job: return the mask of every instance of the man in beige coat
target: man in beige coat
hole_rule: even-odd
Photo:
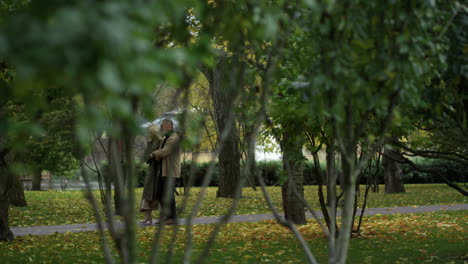
[[[161,143],[160,149],[153,152],[152,155],[156,160],[161,160],[162,166],[161,171],[162,181],[158,188],[157,194],[162,206],[161,214],[166,217],[165,222],[167,224],[174,224],[176,220],[176,207],[174,194],[175,190],[175,180],[180,177],[181,166],[180,161],[181,150],[180,143],[180,137],[175,132],[173,123],[170,119],[166,119],[161,122],[160,130],[164,138]]]

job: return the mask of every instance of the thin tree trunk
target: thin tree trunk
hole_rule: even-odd
[[[356,167],[356,151],[354,142],[348,137],[349,141],[345,143],[347,147],[346,151],[348,156],[343,155],[341,160],[342,164],[342,181],[340,184],[343,190],[344,199],[343,200],[344,204],[342,210],[341,224],[336,246],[337,259],[337,263],[345,263],[347,258],[349,243],[352,233],[352,228],[354,221],[354,207],[356,200],[356,191],[357,177],[358,175],[355,169]]]
[[[124,190],[126,187],[126,178],[125,173],[126,169],[125,162],[123,158],[123,153],[124,155],[122,143],[120,140],[109,138],[109,148],[111,144],[115,144],[115,151],[116,159],[111,158],[109,161],[109,174],[111,174],[106,177],[110,177],[114,186],[114,197],[115,211],[116,215],[123,216],[123,204],[122,197],[124,197]],[[118,169],[120,166],[121,170]]]
[[[354,217],[354,207],[356,200],[356,186],[358,174],[357,170],[355,170],[357,162],[357,145],[355,139],[355,132],[353,124],[354,118],[353,111],[350,103],[345,106],[346,112],[346,118],[344,124],[345,134],[341,139],[340,149],[341,151],[341,161],[342,175],[340,183],[344,195],[340,231],[336,245],[337,263],[345,263],[347,258],[349,243],[351,236]]]
[[[255,148],[254,143],[251,147],[252,142],[253,141],[249,140],[255,132],[254,126],[250,125],[246,125],[245,128],[245,140],[247,149],[253,149],[253,151],[251,151],[251,155],[246,157],[251,159],[250,161],[245,163],[248,165],[246,178],[246,186],[252,187],[253,190],[256,190],[256,184],[255,182],[256,176],[255,174],[257,170],[256,161]]]
[[[326,223],[328,228],[329,230],[330,228],[330,218],[328,210],[327,210],[325,198],[323,190],[323,181],[324,183],[323,175],[321,171],[319,159],[318,155],[316,152],[312,153],[314,164],[314,168],[315,166],[317,180],[318,188],[318,195],[320,207]]]
[[[286,220],[288,220],[295,224],[305,224],[306,220],[304,206],[303,202],[304,198],[303,175],[303,160],[296,160],[292,157],[298,157],[302,156],[303,138],[294,135],[284,134],[282,143],[283,157],[283,165],[285,170],[287,171],[288,177],[287,181],[282,186],[282,195],[283,207]]]
[[[39,191],[41,190],[42,174],[42,168],[36,168],[32,176],[32,185],[31,190],[35,191]]]
[[[337,199],[336,184],[337,178],[335,160],[335,141],[333,135],[329,142],[326,150],[327,168],[327,202],[328,210],[330,218],[330,223],[328,224],[330,231],[330,235],[328,239],[329,254],[328,259],[329,263],[335,263],[337,257],[336,242],[336,238],[339,231],[337,224],[336,218],[337,212]]]
[[[126,233],[128,246],[127,247],[130,263],[135,263],[137,258],[136,247],[137,242],[136,233],[136,223],[135,196],[135,192],[136,180],[134,176],[135,172],[134,167],[134,155],[132,149],[133,138],[129,132],[124,129],[128,133],[124,133],[124,138],[123,142],[124,146],[124,154],[123,158],[125,161],[125,165],[123,166],[125,182],[124,183],[126,190],[127,196],[125,200],[126,204],[124,210],[124,219],[126,227]]]

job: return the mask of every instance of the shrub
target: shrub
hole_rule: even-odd
[[[451,181],[460,182],[464,182],[468,175],[468,169],[454,162],[438,161],[418,160],[418,165],[424,168],[429,168],[437,170]],[[210,165],[210,162],[199,163],[190,161],[186,161],[181,164],[181,177],[178,184],[181,185],[188,183],[189,177],[193,177],[193,182],[192,186],[202,186],[204,177]],[[283,165],[281,161],[259,161],[257,164],[257,170],[263,178],[267,186],[280,185],[283,172]],[[404,183],[444,183],[443,179],[432,174],[420,172],[415,170],[408,165],[403,164],[402,169]],[[304,165],[304,185],[314,185],[318,184],[317,177],[312,161],[306,161]],[[143,185],[147,168],[146,164],[138,164],[137,167],[139,187]],[[218,186],[219,180],[219,175],[218,164],[216,161],[212,177],[208,186]],[[369,176],[367,170],[361,172],[360,184],[366,184]],[[381,166],[377,175],[379,185],[384,183],[383,174],[383,169]],[[323,176],[326,173],[325,168],[321,168]],[[255,179],[256,185],[260,184]]]
[[[186,161],[181,164],[181,180],[184,184],[188,184],[190,178],[188,177],[193,177],[192,180],[193,183],[192,186],[202,186],[204,178],[209,168],[210,164],[211,163],[207,162],[199,163],[190,161]],[[209,185],[207,186],[217,186],[219,182],[219,176],[218,165],[216,161]]]
[[[137,162],[135,166],[135,169],[137,177],[137,188],[142,187],[144,186],[145,178],[148,172],[148,164],[147,164],[143,162]]]
[[[440,160],[421,160],[416,164],[424,169],[428,169],[435,170],[446,178],[450,181],[457,182],[465,182],[468,176],[468,168],[458,163],[450,161]],[[436,174],[418,171],[414,169],[408,165],[403,165],[403,177],[405,183],[445,183],[442,177],[440,177]]]
[[[278,181],[279,182],[282,169],[282,162],[280,161],[259,161],[261,162],[257,162],[257,170],[261,177],[263,177],[264,181],[267,186],[278,185]],[[256,184],[258,185],[259,184],[256,180]]]

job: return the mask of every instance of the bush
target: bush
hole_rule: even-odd
[[[439,160],[433,160],[422,159],[414,161],[416,165],[424,169],[429,169],[438,171],[441,175],[445,176],[449,180],[455,182],[463,182],[467,179],[468,173],[468,168],[464,167],[458,163],[453,162],[449,161]],[[405,184],[433,183],[446,183],[443,179],[437,175],[432,173],[423,172],[416,170],[407,164],[402,164],[402,174],[403,180]],[[380,166],[377,176],[379,184],[384,184],[383,168],[384,167]],[[361,174],[360,184],[366,184],[368,175],[366,171],[363,171]]]
[[[460,164],[455,162],[442,160],[423,160],[419,161],[417,165],[425,169],[435,170],[446,178],[450,181],[455,182],[465,182],[468,176],[468,168],[463,166]],[[445,183],[442,177],[440,177],[436,174],[421,172],[414,169],[408,165],[403,165],[403,178],[405,183]]]
[[[181,177],[185,183],[188,183],[189,177],[193,177],[193,186],[202,186],[203,180],[208,170],[210,163],[199,163],[187,161],[182,163],[181,172]],[[282,169],[282,163],[279,161],[262,161],[257,163],[257,169],[261,174],[265,181],[266,185],[270,186],[273,185],[278,185],[279,180]],[[211,180],[208,186],[218,186],[219,182],[219,175],[218,164],[219,163],[215,162],[215,166]],[[257,186],[258,184],[257,180],[256,182]]]
[[[454,162],[440,161],[433,161],[421,160],[418,165],[424,168],[431,168],[437,170],[451,181],[460,182],[464,182],[468,175],[468,169]],[[200,163],[190,161],[186,161],[181,164],[181,177],[178,185],[185,185],[188,181],[190,176],[194,177],[192,186],[202,186],[204,178],[210,165],[210,162]],[[259,161],[257,164],[257,170],[263,178],[267,186],[281,185],[283,174],[283,165],[281,161]],[[439,178],[433,174],[420,172],[413,169],[408,165],[402,165],[403,179],[405,184],[422,183],[444,183],[443,179]],[[316,173],[312,161],[306,161],[304,165],[304,185],[318,185]],[[146,164],[138,164],[137,167],[139,187],[143,186],[147,168]],[[218,186],[219,180],[219,175],[218,164],[216,161],[212,177],[208,186]],[[360,184],[366,184],[368,176],[366,171],[361,172]],[[377,176],[379,184],[384,184],[383,173],[383,168],[381,167]],[[323,176],[326,173],[325,168],[321,168]],[[260,184],[255,179],[256,185]]]
[[[318,184],[318,180],[319,174],[318,176],[315,170],[315,167],[312,161],[306,161],[304,165],[304,185],[316,185]],[[321,167],[320,169],[322,175],[326,175],[326,171],[325,169]],[[321,181],[324,182],[324,180]]]
[[[136,173],[137,177],[137,188],[142,187],[144,186],[145,178],[148,172],[148,164],[147,164],[144,162],[137,162],[135,166]]]
[[[190,177],[193,177],[192,180],[193,183],[192,186],[202,186],[204,178],[209,168],[210,164],[211,163],[207,162],[199,163],[190,161],[186,161],[181,164],[181,180],[183,183],[188,184]],[[216,161],[209,185],[207,186],[217,186],[219,182],[219,176],[218,165]]]
[[[267,186],[278,185],[278,183],[280,179],[281,171],[283,170],[283,166],[281,161],[259,161],[261,162],[257,162],[257,170],[263,178]],[[256,179],[256,184],[258,185],[259,184]]]

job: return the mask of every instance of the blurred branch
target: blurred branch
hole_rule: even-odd
[[[103,224],[104,222],[101,217],[99,208],[95,198],[94,198],[91,187],[88,175],[86,171],[82,166],[81,172],[86,186],[86,193],[85,197],[88,199],[92,206],[95,217],[97,222],[97,226],[103,248],[104,258],[106,262],[107,263],[111,264],[115,263],[115,262],[112,256],[111,250],[104,231],[104,227]],[[82,164],[83,166],[83,161]]]

